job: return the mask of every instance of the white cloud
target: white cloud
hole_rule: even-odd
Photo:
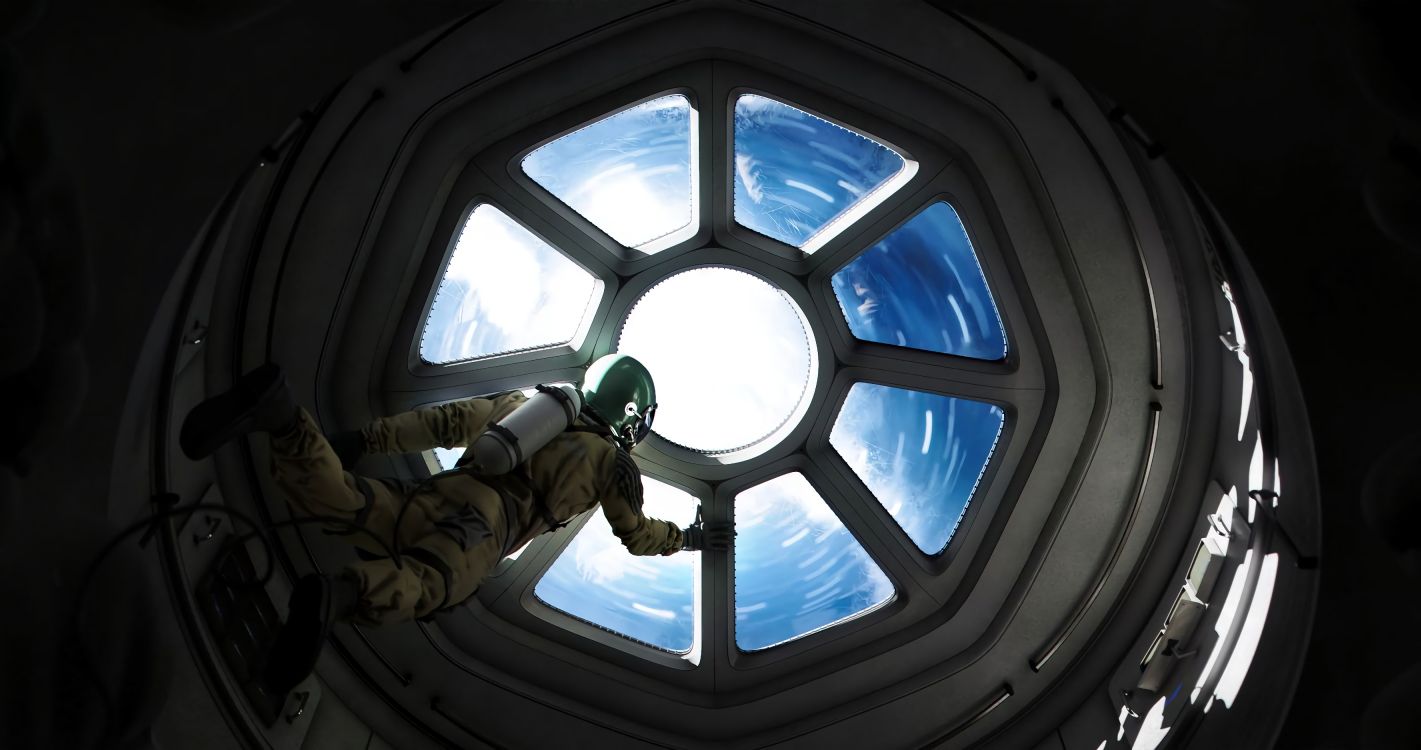
[[[432,346],[424,353],[443,362],[525,347],[565,343],[575,335],[598,287],[597,279],[491,205],[478,205],[468,218],[447,267],[435,306],[454,305],[457,310],[445,331],[430,331]],[[431,319],[438,319],[438,309],[431,312]]]
[[[693,194],[695,113],[684,95],[670,95],[647,101],[580,128],[530,153],[523,163],[525,173],[618,242],[636,248],[689,225],[696,200]]]
[[[887,427],[880,400],[872,397],[872,390],[887,387],[857,382],[852,388],[831,430],[831,445],[898,522],[915,541],[922,538],[923,532],[914,500],[917,491],[909,477],[909,463],[901,458],[901,443],[895,451],[886,446],[872,445],[866,439],[868,435],[883,433]],[[949,430],[955,417],[949,413]],[[923,448],[930,447],[925,436]]]

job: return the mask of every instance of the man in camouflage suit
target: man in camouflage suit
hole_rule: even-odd
[[[276,690],[290,689],[309,673],[334,620],[349,619],[368,624],[386,624],[420,618],[468,599],[499,560],[537,536],[600,504],[612,528],[632,555],[671,555],[681,550],[727,549],[733,532],[727,523],[685,528],[643,515],[641,477],[629,453],[648,431],[655,406],[654,385],[646,368],[630,356],[612,354],[593,363],[580,387],[584,404],[574,423],[507,473],[485,477],[469,464],[475,451],[466,451],[457,468],[407,490],[400,482],[355,475],[343,470],[365,453],[406,453],[468,446],[528,400],[521,392],[465,400],[378,419],[360,430],[326,437],[310,415],[295,402],[279,368],[268,364],[245,375],[233,388],[196,406],[185,421],[179,441],[190,458],[203,458],[231,438],[256,430],[271,434],[271,473],[294,507],[312,515],[334,517],[361,525],[387,546],[399,551],[400,561],[385,557],[355,563],[334,577],[311,575],[299,580],[292,594],[289,616],[267,661],[266,680]],[[387,550],[363,534],[351,534],[352,544],[382,556]]]

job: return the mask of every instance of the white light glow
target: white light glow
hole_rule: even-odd
[[[584,525],[535,586],[534,594],[545,604],[629,637],[672,651],[695,653],[699,598],[695,593],[700,555],[640,556],[629,554],[612,529],[603,512],[594,510]],[[684,528],[691,521],[698,501],[691,494],[648,476],[643,476],[644,512],[648,517],[666,519]]]
[[[433,452],[436,460],[442,470],[446,471],[455,468],[458,460],[464,453],[467,448],[461,447],[450,449],[445,449],[441,447],[434,447]]]
[[[1252,401],[1254,385],[1246,338],[1238,309],[1234,301],[1230,286],[1226,282],[1222,286],[1222,291],[1231,311],[1234,340],[1236,345],[1235,352],[1242,370],[1242,387],[1237,440],[1242,441]]]
[[[498,209],[483,203],[470,213],[446,267],[427,320],[421,344],[421,356],[430,363],[445,363],[522,349],[571,343],[577,338],[600,295],[601,282]]]
[[[807,635],[876,608],[893,599],[895,588],[829,506],[802,474],[791,472],[737,494],[734,505],[737,536],[734,553],[736,644],[744,650],[757,650]],[[780,540],[799,537],[795,549],[787,549]]]
[[[669,95],[646,101],[579,128],[531,152],[523,161],[524,173],[621,244],[653,253],[695,234],[698,206],[697,114],[683,95]]]
[[[628,314],[617,349],[639,359],[654,375],[659,405],[653,427],[658,434],[685,447],[706,451],[730,450],[753,444],[774,432],[792,415],[808,391],[812,375],[809,334],[788,297],[757,276],[724,267],[695,268],[670,277],[648,290]]]
[[[866,439],[869,429],[840,429],[840,425],[854,426],[879,424],[886,416],[877,409],[881,403],[871,399],[846,400],[835,423],[836,428],[831,437],[833,447],[851,468],[862,467],[861,477],[879,501],[896,519],[905,502],[922,494],[920,484],[911,472],[912,465],[903,459],[901,439],[895,450],[885,452],[876,460],[872,445]],[[950,472],[955,461],[944,461],[943,465]],[[923,455],[930,446],[928,441],[929,432],[925,437]],[[906,532],[924,534],[924,530],[915,527]]]
[[[920,455],[927,455],[931,447],[933,430],[933,413],[931,409],[925,410],[925,425],[923,442],[920,451]]]
[[[635,237],[638,230],[644,231],[648,213],[658,217],[675,212],[688,213],[683,200],[677,205],[667,200],[666,194],[653,191],[646,183],[647,174],[606,175],[579,185],[572,196],[580,199],[581,212],[594,219],[596,224],[614,238]],[[686,221],[677,215],[672,221]]]
[[[1214,691],[1214,697],[1232,708],[1255,655],[1265,626],[1277,575],[1279,554],[1270,552],[1262,560],[1259,577],[1238,639],[1225,666]]]
[[[1214,516],[1222,526],[1222,530],[1228,533],[1225,535],[1231,535],[1233,522],[1235,505],[1229,494],[1222,494]]]
[[[1132,750],[1154,750],[1162,743],[1171,729],[1163,724],[1164,711],[1168,700],[1168,696],[1161,696],[1153,705],[1143,718],[1132,745]]]
[[[1219,659],[1225,644],[1225,638],[1237,616],[1247,578],[1247,572],[1253,558],[1253,550],[1246,550],[1243,562],[1237,566],[1230,580],[1230,587],[1214,625],[1216,637],[1204,667],[1198,677],[1190,698],[1192,704],[1197,702]]]

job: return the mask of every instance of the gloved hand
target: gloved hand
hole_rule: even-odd
[[[326,435],[326,439],[335,453],[344,469],[351,470],[364,454],[365,442],[362,430],[347,430]]]
[[[683,530],[683,541],[681,549],[685,551],[698,551],[708,549],[719,551],[728,551],[736,534],[733,528],[733,524],[726,522],[705,524],[702,520],[701,506],[698,506],[694,522],[690,526]]]

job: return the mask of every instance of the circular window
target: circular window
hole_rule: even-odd
[[[629,310],[616,348],[641,360],[655,375],[659,404],[653,429],[665,439],[704,453],[720,453],[747,447],[766,439],[784,425],[807,395],[812,377],[811,336],[802,316],[787,294],[756,275],[724,267],[698,267],[674,274],[650,288]]]

